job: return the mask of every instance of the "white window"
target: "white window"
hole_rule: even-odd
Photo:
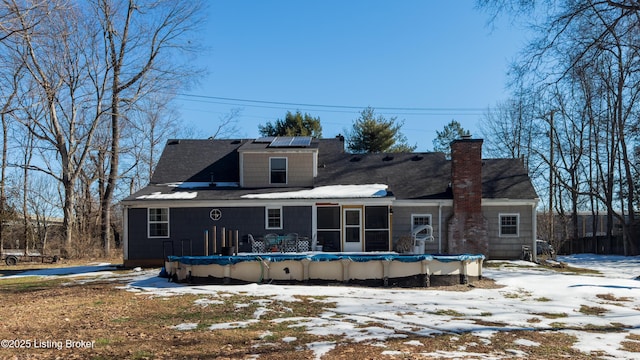
[[[287,184],[287,158],[278,158],[274,157],[270,159],[270,184]]]
[[[517,237],[519,234],[519,214],[499,214],[500,228],[499,237]]]
[[[266,229],[282,229],[282,207],[265,207],[265,219]]]
[[[417,227],[424,225],[432,225],[432,214],[411,214],[411,233],[413,234]],[[428,229],[424,229],[417,233],[417,237],[428,237],[433,235]],[[429,240],[433,240],[432,236]]]
[[[169,238],[169,208],[148,208],[148,238]]]

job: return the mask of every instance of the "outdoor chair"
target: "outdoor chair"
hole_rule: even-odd
[[[284,241],[284,252],[297,252],[298,238],[298,234],[296,233],[290,233],[285,236]]]
[[[277,234],[269,233],[271,234],[267,234],[264,236],[265,246],[267,251],[280,251],[280,242],[279,237]]]
[[[252,235],[253,234],[248,234],[248,238],[251,245],[252,252],[255,253],[264,253],[265,251],[265,246],[264,241],[257,240],[256,241]]]

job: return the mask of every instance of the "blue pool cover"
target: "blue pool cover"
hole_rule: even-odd
[[[269,253],[265,254],[247,254],[231,256],[211,255],[213,256],[168,256],[168,262],[177,262],[188,265],[207,265],[211,264],[226,265],[249,261],[266,261],[275,262],[291,260],[299,261],[307,259],[311,261],[333,261],[346,259],[356,262],[364,262],[376,260],[396,261],[405,262],[417,262],[425,260],[436,260],[442,262],[467,261],[481,260],[485,259],[484,255],[465,254],[455,255],[434,255],[430,254],[410,255],[403,255],[395,253],[322,253],[306,254]]]

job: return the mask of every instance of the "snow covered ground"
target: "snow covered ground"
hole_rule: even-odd
[[[130,273],[116,273],[103,263],[99,265],[96,272],[84,267],[80,269],[83,275],[91,274],[100,278],[126,278],[125,290],[157,296],[170,296],[188,293],[201,294],[197,306],[213,306],[229,293],[246,294],[262,297],[265,308],[258,308],[253,319],[212,325],[211,329],[230,328],[241,328],[259,320],[270,301],[299,301],[295,295],[318,296],[328,303],[334,303],[336,307],[330,307],[319,317],[285,318],[310,333],[319,335],[340,334],[355,342],[366,341],[384,346],[384,340],[413,334],[426,337],[438,334],[473,334],[479,343],[490,344],[495,333],[516,330],[554,331],[573,335],[579,340],[573,346],[584,354],[597,353],[599,358],[631,359],[640,357],[640,353],[623,351],[622,342],[637,342],[640,337],[640,281],[635,279],[640,273],[640,257],[605,256],[585,254],[562,257],[557,259],[572,266],[599,270],[602,275],[580,275],[555,271],[525,261],[501,262],[497,266],[485,268],[482,274],[504,287],[494,289],[476,288],[466,292],[444,290],[388,289],[339,286],[290,286],[259,284],[224,286],[188,286],[169,282],[165,279],[157,277],[158,270],[135,271]],[[420,352],[419,340],[415,345],[416,353],[439,358],[454,358],[469,357],[485,359],[497,359],[528,356],[522,349],[541,345],[526,339],[519,339],[515,341],[521,347],[511,353],[480,354],[468,353],[463,346],[456,351]],[[306,344],[318,359],[337,345],[331,341]],[[175,324],[174,331],[189,331],[198,327],[196,323]],[[49,276],[54,274],[28,273],[23,275]],[[382,325],[372,326],[361,326],[373,322]],[[603,331],[587,331],[595,328]],[[408,354],[396,354],[400,357]]]

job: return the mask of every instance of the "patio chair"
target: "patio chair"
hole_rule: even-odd
[[[271,234],[267,234],[264,236],[265,246],[267,251],[279,251],[281,247],[280,240],[278,235],[273,233],[269,233]]]
[[[264,241],[259,240],[255,240],[252,234],[248,234],[248,238],[251,245],[252,252],[255,253],[264,253],[265,251],[265,246]]]
[[[297,252],[298,240],[298,234],[296,233],[290,233],[285,236],[284,241],[284,252]]]

